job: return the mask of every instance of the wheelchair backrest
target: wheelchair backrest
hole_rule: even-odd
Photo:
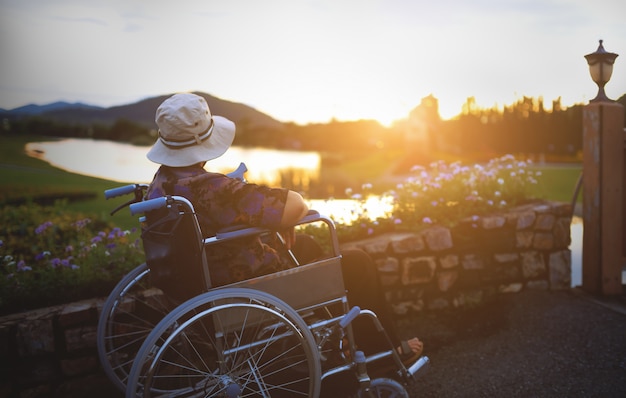
[[[206,291],[210,286],[210,280],[203,247],[203,239],[196,216],[192,209],[187,209],[174,201],[167,206],[145,212],[146,221],[141,234],[147,264],[150,269],[151,280],[154,285],[176,300],[185,300]]]

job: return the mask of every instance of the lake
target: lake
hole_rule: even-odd
[[[108,179],[122,183],[149,183],[158,166],[147,159],[146,154],[149,148],[114,142],[85,139],[66,139],[52,142],[35,142],[27,144],[26,149],[28,154],[46,161],[58,168],[79,174]],[[319,177],[321,159],[317,152],[286,151],[256,148],[242,148],[234,146],[230,148],[225,155],[209,162],[208,166],[213,171],[226,173],[233,170],[243,161],[249,169],[245,176],[250,182],[263,183],[272,186],[280,185],[282,174],[286,173],[300,180],[302,186],[306,189],[310,180]],[[331,217],[337,221],[347,223],[355,219],[360,211],[360,205],[354,200],[309,200],[309,206]],[[572,286],[579,286],[582,282],[582,243],[583,225],[581,217],[574,217],[571,224]],[[374,219],[387,213],[391,208],[391,204],[382,202],[376,198],[371,198],[364,204],[369,216]]]

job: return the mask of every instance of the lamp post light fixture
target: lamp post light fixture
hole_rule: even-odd
[[[597,96],[589,102],[613,102],[606,95],[604,88],[605,84],[610,80],[613,69],[613,65],[618,54],[609,52],[606,51],[603,46],[603,40],[599,40],[599,46],[596,52],[585,55],[585,57],[589,66],[590,73],[593,81],[598,85],[599,89]]]

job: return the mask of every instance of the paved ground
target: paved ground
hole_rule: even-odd
[[[411,392],[411,397],[626,397],[626,295],[600,301],[583,293],[578,289],[556,292],[530,291],[504,296],[480,308],[443,316],[429,316],[415,322],[410,328],[427,343],[426,354],[431,358],[431,366]]]
[[[529,291],[503,296],[479,308],[446,314],[431,315],[403,323],[402,328],[407,335],[416,334],[426,342],[426,354],[431,358],[431,366],[411,390],[411,397],[570,397],[626,397],[626,295],[603,300],[589,296],[578,289],[557,292]],[[67,396],[114,397],[120,396],[105,380],[95,378],[90,386],[82,385]]]

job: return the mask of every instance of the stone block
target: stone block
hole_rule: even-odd
[[[507,294],[508,293],[517,293],[521,291],[523,287],[523,283],[513,283],[509,284],[501,285],[498,288],[498,292]]]
[[[482,278],[483,281],[488,283],[499,282],[504,282],[515,281],[520,279],[520,273],[519,266],[516,264],[506,263],[491,267],[487,271],[483,273]]]
[[[386,257],[386,258],[375,260],[378,271],[379,278],[380,282],[383,287],[388,287],[397,284],[400,278],[400,265],[398,259],[393,257]]]
[[[484,298],[484,292],[481,290],[466,290],[459,292],[453,300],[451,304],[455,307],[475,307],[481,304]]]
[[[556,222],[553,230],[554,234],[554,245],[555,249],[566,249],[570,246],[571,242],[571,218],[567,217],[559,217]]]
[[[539,214],[535,222],[534,228],[535,230],[546,231],[550,231],[553,229],[556,218],[553,214]]]
[[[522,272],[524,279],[535,279],[538,277],[545,275],[546,267],[543,256],[539,252],[535,251],[529,251],[520,253],[521,258]]]
[[[428,248],[433,251],[439,251],[448,249],[453,248],[452,235],[449,229],[447,228],[437,226],[428,229],[423,232],[424,237]]]
[[[483,259],[479,256],[475,254],[466,254],[461,261],[463,269],[468,270],[476,270],[483,269],[485,265]]]
[[[448,269],[453,268],[459,265],[459,256],[455,254],[449,254],[443,256],[439,258],[440,264],[443,269]]]
[[[549,270],[550,288],[553,290],[569,289],[571,286],[571,250],[563,250],[557,252],[551,253],[549,257]]]
[[[552,206],[549,204],[540,204],[533,206],[533,210],[538,213],[544,214],[553,212],[552,211]]]
[[[516,225],[516,229],[519,230],[527,229],[533,225],[536,219],[536,215],[534,211],[527,211],[519,213],[518,213]]]
[[[424,239],[420,236],[415,234],[410,235],[404,235],[398,238],[391,239],[390,244],[393,253],[398,254],[402,254],[413,253],[421,251],[425,249]]]
[[[553,210],[554,214],[558,217],[565,217],[571,219],[573,213],[573,209],[571,203],[569,202],[554,202],[553,205]]]
[[[18,324],[16,336],[17,342],[18,353],[23,356],[37,355],[44,353],[52,353],[55,349],[55,344],[53,323],[51,318],[41,318],[43,319],[26,320]]]
[[[392,234],[385,234],[383,235],[377,236],[359,241],[346,243],[341,245],[341,249],[352,249],[356,248],[364,251],[373,256],[385,253],[389,245]]]
[[[450,303],[447,299],[439,297],[428,302],[428,309],[431,310],[442,310],[450,307]]]
[[[415,300],[409,300],[398,302],[392,303],[392,312],[396,315],[401,316],[406,315],[412,311],[418,312],[423,310],[425,305],[423,299],[417,299]]]
[[[516,262],[519,258],[519,255],[516,253],[496,253],[495,255],[494,253],[494,258],[495,262],[499,264],[510,263]]]
[[[534,232],[530,230],[526,230],[522,231],[517,231],[516,234],[516,248],[520,249],[524,249],[532,247],[534,235]]]
[[[66,350],[69,352],[80,350],[86,348],[96,348],[96,342],[97,330],[95,326],[86,326],[84,327],[69,329],[64,331]]]
[[[431,256],[426,257],[409,257],[402,259],[402,273],[401,282],[403,285],[407,285],[423,283],[427,283],[432,280],[435,272],[436,266],[435,258]]]
[[[373,256],[378,254],[382,254],[386,252],[389,244],[389,240],[384,238],[376,239],[369,240],[360,244],[359,247],[367,253]]]
[[[481,219],[481,224],[484,229],[495,229],[500,228],[504,226],[506,222],[506,218],[504,216],[498,215],[486,215],[488,216],[483,216]]]
[[[548,290],[549,286],[549,284],[547,280],[530,280],[526,282],[526,289],[532,290],[543,291]]]
[[[450,290],[454,286],[456,282],[459,277],[458,271],[451,270],[448,270],[437,273],[437,283],[438,287],[441,292],[446,292]]]
[[[553,234],[544,232],[538,232],[534,234],[533,241],[533,248],[540,250],[549,250],[553,249],[554,245],[554,238]]]
[[[65,327],[72,326],[81,323],[92,321],[97,322],[97,313],[93,302],[89,301],[83,301],[81,302],[66,304],[58,317],[58,322],[60,326]]]
[[[50,397],[54,395],[53,386],[50,384],[43,384],[45,385],[40,385],[32,387],[28,387],[23,389],[19,392],[19,398],[41,398]]]

